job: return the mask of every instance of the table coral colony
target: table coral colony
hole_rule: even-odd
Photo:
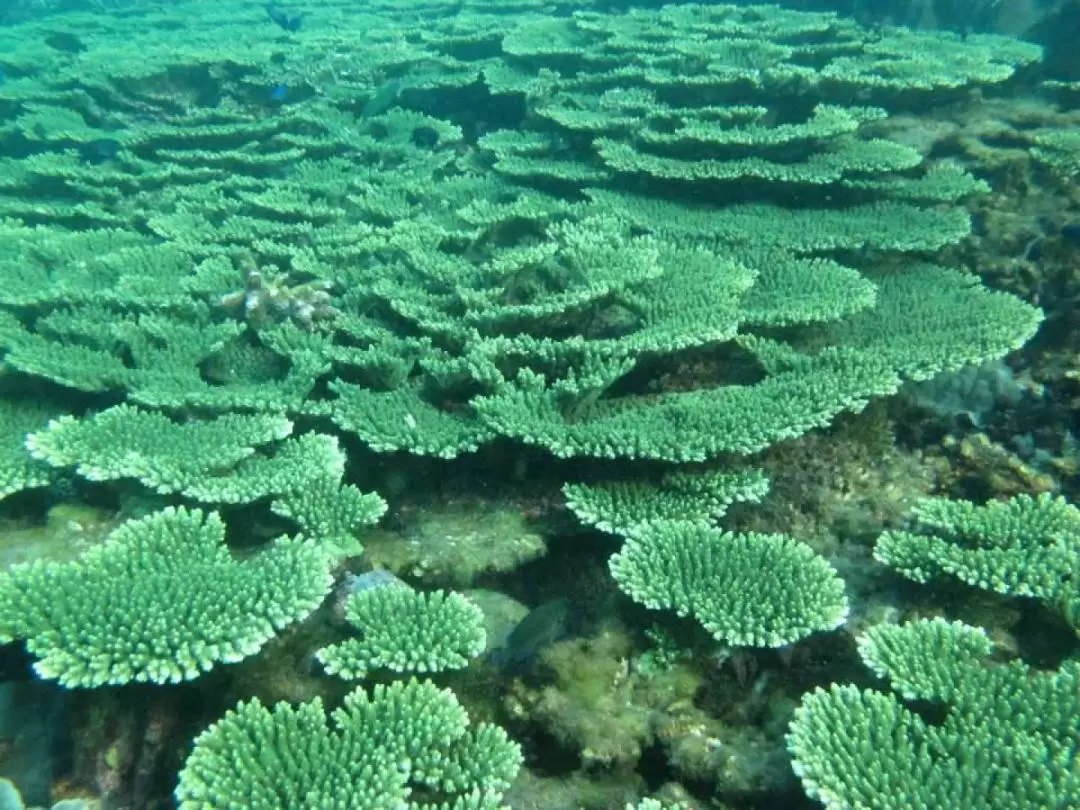
[[[897,392],[905,382],[1001,358],[1033,336],[1043,314],[943,258],[972,233],[967,201],[991,189],[964,167],[889,138],[889,122],[1005,88],[1040,49],[1012,38],[864,26],[838,15],[760,6],[678,4],[610,13],[562,2],[296,2],[286,7],[175,3],[58,16],[1,28],[4,77],[0,143],[21,145],[0,160],[0,338],[6,367],[0,390],[0,494],[48,488],[125,506],[127,520],[78,560],[38,560],[0,574],[0,640],[24,642],[38,675],[72,689],[193,680],[259,654],[285,629],[312,626],[335,581],[364,569],[364,538],[397,494],[392,474],[420,456],[451,478],[478,452],[526,489],[545,455],[579,521],[613,537],[610,575],[627,597],[665,616],[684,616],[713,645],[780,648],[843,625],[852,608],[842,578],[827,559],[789,535],[723,531],[718,524],[733,503],[761,501],[770,483],[749,457]],[[523,761],[522,748],[495,722],[469,722],[470,696],[434,682],[443,671],[484,666],[485,615],[465,594],[433,589],[404,577],[350,593],[333,642],[312,650],[328,683],[334,675],[361,682],[345,696],[268,707],[252,696],[203,726],[178,777],[181,809],[503,808]],[[817,719],[839,715],[901,732],[916,723],[891,696],[861,697],[842,688],[807,699],[789,739],[806,790],[832,808],[883,806],[857,770],[836,773],[823,765],[846,744],[823,733]],[[888,650],[947,638],[961,679],[987,654],[980,631],[941,622],[869,635],[860,653],[906,697],[904,664]],[[1078,790],[1049,776],[1017,808]],[[715,360],[693,380],[675,373],[689,356]],[[1045,738],[1075,740],[1075,721]],[[259,538],[254,526],[273,526],[280,537]],[[675,807],[649,798],[639,808]]]

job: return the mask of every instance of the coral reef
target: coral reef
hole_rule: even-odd
[[[652,810],[795,796],[781,737],[799,693],[818,685],[799,716],[842,709],[855,721],[792,746],[809,793],[840,796],[844,776],[818,767],[834,753],[867,750],[857,731],[866,706],[925,742],[929,734],[895,696],[827,684],[862,670],[859,654],[903,692],[929,638],[955,654],[938,662],[961,725],[980,714],[1055,746],[1061,738],[965,693],[1021,694],[1054,681],[1019,663],[993,671],[978,631],[931,620],[900,630],[871,623],[919,609],[870,556],[870,536],[925,537],[900,521],[913,498],[983,480],[979,503],[1004,487],[1064,489],[1076,392],[1077,143],[1068,75],[1025,97],[1043,49],[1011,37],[898,26],[766,5],[587,6],[577,0],[298,0],[287,7],[185,2],[107,3],[98,9],[19,19],[0,27],[0,510],[20,528],[89,505],[103,525],[71,534],[83,547],[0,571],[0,632],[12,665],[60,681],[77,702],[75,767],[57,797],[90,789],[117,806],[195,808],[623,807]],[[488,648],[483,610],[449,589],[482,584],[535,606]],[[975,447],[977,429],[1008,461],[960,463],[950,447]],[[970,582],[981,568],[933,545],[938,569]],[[901,786],[939,801],[930,782],[906,782],[904,751],[894,751]],[[880,401],[921,383],[922,405]],[[1074,600],[1053,595],[1059,614],[1041,621],[1073,621]],[[106,684],[148,697],[127,707]],[[941,755],[968,755],[981,730]],[[1033,589],[1008,563],[1001,577]],[[368,680],[351,691],[331,673]],[[428,671],[439,683],[392,677]]]
[[[906,701],[932,701],[943,705],[943,720],[931,724],[894,695],[837,683],[811,692],[801,702],[788,737],[796,771],[808,793],[833,809],[871,801],[883,807],[907,807],[912,801],[931,807],[961,792],[979,806],[1033,808],[1070,804],[1078,788],[1074,753],[1080,737],[1080,675],[1074,649],[1058,651],[1059,666],[1039,671],[1006,649],[1006,662],[994,660],[1002,652],[985,629],[937,617],[895,625],[883,622],[859,637],[859,652],[866,665]],[[1075,632],[1080,628],[1080,589],[1075,580],[1080,542],[1080,511],[1062,499],[1043,494],[1037,498],[1021,496],[980,506],[967,502],[932,498],[915,509],[916,531],[887,532],[879,539],[874,556],[912,580],[925,583],[938,576],[951,576],[980,589],[1037,600],[1058,611]]]

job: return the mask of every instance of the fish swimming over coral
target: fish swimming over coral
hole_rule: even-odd
[[[501,648],[492,651],[490,658],[500,669],[512,671],[529,668],[543,649],[561,639],[567,635],[571,601],[563,597],[543,603],[531,610],[512,630]]]
[[[303,13],[292,13],[271,4],[267,4],[265,9],[270,19],[285,31],[292,32],[300,31],[304,18]]]

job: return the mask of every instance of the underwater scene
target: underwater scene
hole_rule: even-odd
[[[0,810],[1080,810],[1080,0],[793,0],[776,4],[587,0],[0,0]]]

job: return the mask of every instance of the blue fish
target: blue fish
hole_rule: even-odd
[[[283,84],[279,84],[272,89],[269,97],[272,102],[280,103],[284,102],[288,94],[288,90],[287,86]]]
[[[360,574],[348,574],[345,580],[347,589],[350,594],[391,585],[399,585],[409,587],[391,572],[384,569],[376,569]]]

